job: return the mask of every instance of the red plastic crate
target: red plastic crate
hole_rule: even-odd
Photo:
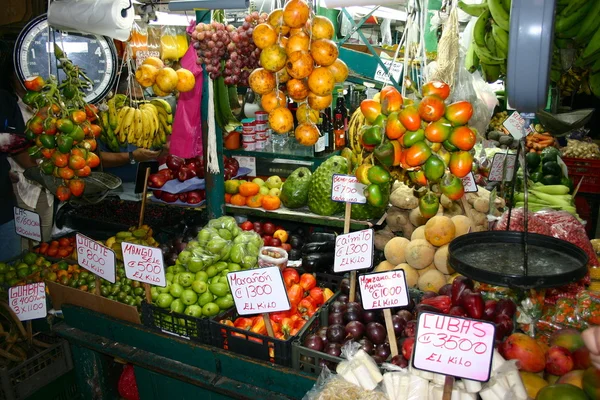
[[[572,178],[575,186],[579,185],[580,180],[584,179],[578,191],[584,193],[600,193],[600,160],[573,158],[566,157],[562,159],[568,168],[569,177]]]

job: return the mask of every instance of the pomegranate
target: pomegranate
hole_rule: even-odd
[[[305,25],[308,20],[310,13],[310,9],[308,5],[305,1],[301,0],[291,0],[285,4],[283,11],[283,20],[285,24],[291,28],[299,28]]]
[[[325,39],[332,39],[334,35],[335,31],[333,23],[327,18],[323,16],[315,16],[310,23],[310,27],[312,34],[312,40]]]
[[[276,72],[280,70],[285,66],[287,58],[286,52],[284,48],[276,44],[274,44],[266,48],[261,51],[260,59],[260,63],[263,68],[267,70],[272,72]]]
[[[270,72],[263,68],[257,68],[250,74],[248,79],[250,88],[257,94],[262,95],[269,93],[275,89],[276,83],[275,76]]]
[[[308,96],[309,92],[308,86],[305,80],[294,79],[290,79],[286,85],[288,96],[294,100],[299,101],[304,100]]]
[[[312,58],[308,52],[304,51],[297,51],[290,54],[286,63],[286,70],[290,76],[296,79],[302,79],[308,77],[313,71],[314,66],[314,62]]]
[[[517,366],[523,371],[536,373],[544,370],[546,364],[544,351],[533,338],[521,333],[513,333],[500,345],[499,350],[502,356],[509,360],[515,359],[518,360]]]
[[[334,63],[326,67],[333,73],[336,84],[337,83],[341,83],[345,81],[348,76],[349,72],[347,65],[341,59],[337,58]]]
[[[304,123],[300,123],[295,130],[295,137],[299,144],[306,146],[313,146],[317,141],[320,135],[318,128],[312,123],[306,122]]]
[[[312,71],[308,78],[308,86],[310,91],[317,95],[321,96],[325,96],[332,93],[335,83],[333,75],[326,67],[318,67]]]
[[[290,111],[286,107],[282,106],[275,109],[270,112],[268,117],[269,125],[276,133],[281,134],[288,133],[293,127],[293,117]]]
[[[316,94],[312,92],[308,94],[308,103],[311,108],[317,110],[323,110],[330,106],[332,101],[332,95],[330,94],[323,96],[316,95]]]
[[[338,57],[339,53],[337,46],[334,42],[328,39],[320,39],[313,42],[311,46],[311,54],[316,64],[323,66],[328,66],[334,63]]]

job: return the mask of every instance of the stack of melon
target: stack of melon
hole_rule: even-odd
[[[448,245],[456,237],[468,233],[471,227],[471,222],[468,217],[461,215],[450,217],[439,215],[428,220],[426,224],[415,229],[410,240],[403,237],[395,237],[388,241],[384,249],[386,260],[382,262],[376,267],[376,271],[384,271],[396,269],[404,269],[408,287],[417,287],[421,290],[438,292],[440,288],[454,279],[458,275],[448,264]]]

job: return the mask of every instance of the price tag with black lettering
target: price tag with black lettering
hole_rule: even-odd
[[[76,244],[78,260],[78,264],[87,270],[112,283],[115,283],[115,255],[113,251],[107,247],[106,247],[84,235],[77,233],[76,236]]]
[[[337,236],[335,246],[334,272],[341,272],[364,269],[372,267],[373,259],[373,245],[374,237],[372,228]]]
[[[11,287],[9,290],[9,303],[10,307],[18,317],[20,321],[24,321],[41,318],[45,318],[47,314],[45,283],[41,282],[20,286]]]
[[[488,381],[490,377],[491,365],[494,347],[495,333],[495,325],[490,322],[428,312],[419,314],[413,352],[413,367],[422,370],[483,382]]]
[[[278,267],[267,267],[252,270],[231,272],[227,274],[230,289],[233,296],[237,311],[239,315],[243,315],[284,311],[288,311],[291,307],[281,273]]]
[[[18,207],[14,207],[14,212],[15,230],[17,234],[23,237],[36,241],[40,242],[42,239],[41,232],[40,217],[37,213],[23,209]]]
[[[124,262],[126,277],[130,279],[161,287],[166,287],[165,271],[162,251],[157,248],[124,242],[122,244],[122,251]]]
[[[332,178],[332,189],[331,198],[333,201],[347,203],[366,204],[366,199],[364,192],[366,186],[358,181],[356,177],[352,175],[348,175],[334,174]]]
[[[358,279],[363,307],[366,310],[377,309],[381,309],[405,306],[409,304],[409,297],[404,270],[393,270],[391,271],[381,272],[359,275]]]

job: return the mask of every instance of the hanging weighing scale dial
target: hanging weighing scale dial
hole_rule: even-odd
[[[89,103],[97,103],[113,88],[117,77],[117,56],[115,47],[111,39],[97,35],[72,32],[64,32],[48,27],[48,21],[46,15],[41,15],[30,22],[20,33],[15,47],[14,58],[17,75],[22,82],[31,77],[40,76],[47,80],[49,74],[56,76],[60,82],[64,79],[65,75],[54,55],[53,44],[61,48],[72,62],[83,70],[92,81],[94,85],[86,89],[85,101]]]

